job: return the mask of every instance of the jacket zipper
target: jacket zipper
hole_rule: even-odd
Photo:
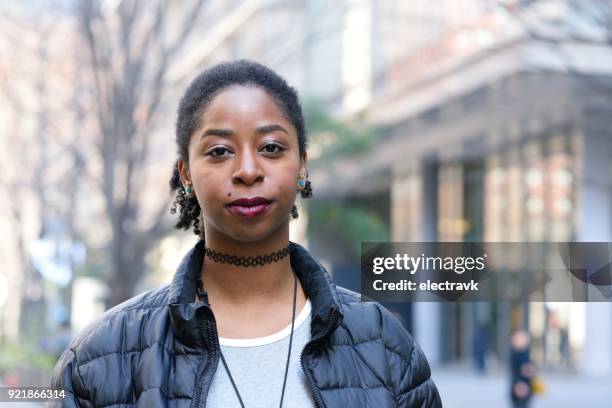
[[[216,325],[212,311],[210,311],[211,317],[213,321],[206,321],[209,325],[208,336],[209,344],[205,369],[199,376],[196,382],[197,384],[193,407],[198,408],[200,405],[203,388],[208,388],[210,381],[205,381],[209,372],[213,372],[211,362],[214,356],[215,351],[218,348],[216,332]],[[200,331],[203,338],[204,336],[205,321],[202,320],[200,324]],[[206,406],[206,402],[204,402],[204,407]]]
[[[313,344],[317,342],[328,334],[337,321],[338,315],[338,311],[336,307],[332,305],[330,312],[331,316],[328,322],[328,326],[325,331],[320,334],[307,343],[303,349],[300,355],[300,360],[302,369],[304,373],[318,408],[325,408],[325,404],[323,403],[322,398],[318,389],[314,386],[314,381],[309,371],[305,369],[304,364],[304,355],[307,349],[311,348]]]

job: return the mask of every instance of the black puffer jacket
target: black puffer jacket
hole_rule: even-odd
[[[183,259],[171,284],[142,294],[111,309],[80,333],[63,354],[55,367],[51,385],[65,388],[68,394],[63,406],[104,407],[135,406],[144,407],[205,407],[208,389],[219,362],[219,346],[214,317],[206,302],[195,302],[195,282],[202,265],[203,241],[199,241]],[[333,284],[326,270],[300,245],[290,242],[290,262],[303,285],[312,305],[311,341],[303,349],[301,363],[314,397],[320,407],[441,407],[440,396],[430,376],[430,368],[424,355],[411,336],[388,310],[374,302],[361,302],[358,294]]]

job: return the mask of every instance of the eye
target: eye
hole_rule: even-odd
[[[226,156],[222,153],[226,152],[230,152],[229,149],[226,148],[221,146],[217,146],[209,150],[206,154],[206,155],[214,157],[222,157]]]
[[[265,145],[263,149],[266,153],[278,153],[286,149],[283,148],[283,147],[275,143],[270,143],[266,145]]]

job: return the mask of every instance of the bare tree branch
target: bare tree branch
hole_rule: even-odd
[[[144,256],[153,243],[167,230],[163,221],[168,199],[161,202],[151,226],[138,225],[136,221],[144,205],[142,180],[146,177],[151,139],[158,111],[167,88],[165,77],[171,62],[184,45],[201,13],[204,5],[204,0],[193,0],[181,3],[159,0],[153,3],[136,0],[123,0],[114,13],[103,13],[100,1],[78,0],[77,16],[84,44],[88,49],[96,115],[101,137],[97,145],[103,168],[102,184],[107,214],[112,233],[109,255],[111,268],[108,275],[111,297],[108,302],[110,306],[130,297],[136,284],[144,272]],[[169,24],[169,7],[182,10],[182,18]],[[181,27],[176,36],[170,37],[172,27]]]

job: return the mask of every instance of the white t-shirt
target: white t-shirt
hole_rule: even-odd
[[[266,408],[279,406],[287,358],[291,328],[291,324],[281,330],[268,336],[249,339],[239,339],[219,338],[220,345],[227,364],[246,408]],[[303,308],[295,317],[291,355],[282,407],[303,408],[316,406],[300,363],[300,353],[311,337],[311,304],[308,298]],[[212,380],[206,402],[206,407],[240,408],[240,403],[221,360]]]

